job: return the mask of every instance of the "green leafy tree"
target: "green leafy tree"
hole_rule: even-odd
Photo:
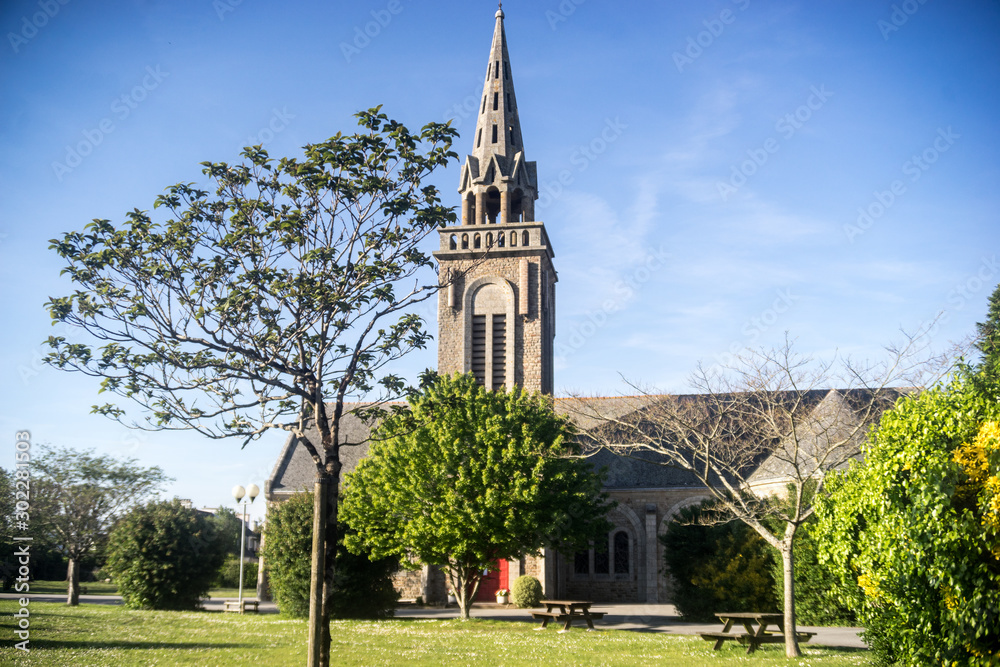
[[[950,382],[899,402],[893,410],[885,413],[866,446],[864,462],[830,481],[831,496],[818,507],[817,537],[843,583],[842,594],[867,628],[866,638],[879,665],[997,665],[1000,658],[1000,404],[982,393],[967,372]]]
[[[225,548],[210,518],[195,510],[183,507],[177,499],[169,502],[155,502],[135,508],[116,523],[109,536],[107,567],[117,584],[125,606],[137,609],[188,610],[197,608],[200,598],[206,595],[225,558]]]
[[[212,517],[212,521],[216,524],[216,531],[224,546],[226,553],[236,556],[240,556],[240,541],[242,532],[242,518],[237,515],[235,511],[227,507],[220,507]]]
[[[15,548],[13,539],[14,533],[15,493],[14,474],[0,467],[0,549],[4,549],[0,557],[0,581],[2,581],[2,591],[7,592],[12,588],[17,571],[17,564],[16,559],[13,555]]]
[[[986,379],[995,384],[1000,384],[1000,285],[998,285],[988,300],[988,308],[986,320],[976,324],[977,332],[976,347],[982,353],[983,357],[980,363],[980,367]]]
[[[364,399],[370,404],[398,396],[405,383],[385,367],[414,348],[424,347],[430,336],[411,307],[434,295],[440,287],[422,240],[442,225],[455,221],[454,211],[441,205],[438,190],[423,180],[457,156],[450,148],[456,130],[433,122],[415,134],[375,108],[358,114],[361,131],[305,146],[305,158],[272,160],[260,146],[245,149],[243,164],[203,163],[212,193],[185,182],[169,187],[152,206],[167,211],[157,220],[142,210],[133,210],[119,228],[103,218],[53,241],[51,247],[69,263],[64,271],[79,288],[71,296],[53,298],[46,304],[54,321],[67,323],[96,340],[93,344],[51,337],[48,364],[102,378],[101,389],[144,408],[143,429],[192,429],[211,438],[238,437],[247,444],[273,428],[293,433],[314,461],[317,478],[317,539],[312,557],[319,575],[311,584],[309,664],[329,665],[329,605],[335,574],[340,474],[340,425],[347,402]],[[95,411],[136,427],[119,404],[95,405]]]
[[[578,454],[569,422],[553,412],[549,399],[540,394],[527,394],[516,387],[510,391],[486,391],[469,375],[429,377],[422,393],[409,397],[409,409],[386,416],[377,429],[368,455],[348,477],[342,508],[344,519],[357,534],[347,536],[347,547],[354,552],[370,550],[375,557],[398,556],[406,568],[428,564],[443,567],[458,600],[462,617],[467,618],[484,570],[500,559],[517,559],[547,546],[570,552],[611,529],[604,517],[609,505],[600,490],[602,480]]]
[[[141,467],[134,459],[118,460],[109,456],[98,456],[92,451],[82,452],[67,448],[41,446],[39,454],[32,463],[32,513],[33,523],[43,540],[68,559],[67,580],[67,604],[76,606],[79,602],[81,561],[102,547],[115,520],[131,508],[160,491],[169,479],[159,467]]]
[[[712,508],[716,503],[710,500],[696,506],[685,508],[668,527],[666,533],[660,538],[664,546],[666,565],[674,584],[673,601],[683,619],[698,621],[715,620],[714,613],[720,611],[770,611],[779,609],[779,598],[775,597],[775,586],[768,546],[760,536],[742,522],[734,521],[718,523],[713,520]]]
[[[264,558],[274,598],[281,612],[294,616],[304,616],[308,614],[310,571],[308,557],[311,544],[311,528],[313,520],[313,502],[311,494],[301,492],[281,503],[270,506],[265,527]],[[352,554],[340,543],[337,554],[337,574],[331,614],[333,618],[354,618],[381,619],[392,617],[399,595],[393,586],[392,576],[398,569],[398,558],[392,557],[372,560],[365,554]]]

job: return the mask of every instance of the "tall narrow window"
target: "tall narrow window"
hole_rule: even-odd
[[[510,93],[506,93],[506,111],[509,112],[511,111],[511,97]]]
[[[594,570],[595,574],[609,574],[609,567],[610,555],[608,549],[608,544],[606,538],[595,544],[594,555]]]
[[[496,111],[498,110],[499,102],[499,93],[495,92],[494,94],[493,101],[493,110]]]
[[[492,143],[497,143],[498,139],[498,126],[495,124],[493,124],[492,129]]]
[[[504,72],[504,76],[505,80],[510,78],[509,77],[509,64],[505,61],[504,60],[503,66]]]
[[[477,148],[481,146],[482,133],[482,129],[479,129],[477,137]]]
[[[579,551],[575,553],[574,562],[574,570],[576,574],[585,575],[589,574],[589,551]]]
[[[494,314],[492,317],[492,386],[495,390],[505,385],[506,381],[506,314]]]
[[[481,113],[485,112],[486,108],[487,100],[487,96],[485,93],[483,97]]]
[[[629,570],[629,539],[627,533],[620,531],[614,535],[614,572],[617,574],[628,574]]]
[[[494,70],[494,79],[499,78],[499,75],[500,61],[495,61]]]
[[[472,353],[471,366],[473,374],[477,382],[481,385],[485,385],[486,359],[486,315],[473,315],[472,322]]]
[[[517,145],[516,143],[514,130],[513,126],[509,126],[508,131],[509,131],[510,143],[513,147]]]

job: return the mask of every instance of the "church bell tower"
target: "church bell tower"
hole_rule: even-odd
[[[473,372],[479,383],[490,389],[518,385],[529,391],[553,392],[553,341],[555,333],[555,285],[557,278],[552,261],[554,255],[543,223],[534,219],[534,204],[538,196],[536,163],[526,161],[501,8],[495,15],[496,22],[472,150],[462,165],[459,189],[462,199],[461,224],[440,229],[440,248],[435,254],[442,283],[449,285],[439,294],[438,372],[445,374]]]

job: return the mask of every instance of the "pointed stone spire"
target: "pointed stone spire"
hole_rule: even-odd
[[[463,167],[459,190],[463,195],[463,224],[474,224],[533,221],[534,201],[537,197],[537,182],[535,164],[525,162],[518,111],[504,26],[504,13],[501,6],[495,15],[496,21],[473,144],[472,154],[467,157]]]
[[[484,162],[493,154],[512,158],[522,147],[520,126],[503,21],[504,13],[501,8],[495,13],[496,20],[494,33],[477,123],[473,155]]]

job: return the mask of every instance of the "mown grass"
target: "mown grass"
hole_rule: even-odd
[[[66,581],[49,581],[37,580],[30,582],[30,593],[35,594],[66,595],[68,586]],[[113,583],[97,582],[81,582],[81,594],[98,595],[119,595],[117,585]],[[239,592],[237,588],[210,589],[208,596],[212,598],[237,598]],[[244,588],[244,598],[256,598],[256,590]]]
[[[67,595],[68,583],[65,581],[47,581],[38,580],[29,582],[31,594]],[[113,583],[97,582],[81,582],[81,594],[98,595],[118,595],[117,585]]]
[[[333,664],[365,666],[392,665],[436,666],[441,665],[597,665],[634,666],[658,664],[685,667],[705,667],[723,664],[855,666],[868,664],[867,652],[804,646],[805,658],[785,660],[781,646],[766,647],[748,657],[740,647],[731,645],[716,653],[701,639],[654,633],[604,630],[593,632],[574,630],[564,635],[553,631],[535,632],[535,623],[476,620],[445,620],[335,621],[333,625]],[[0,664],[97,666],[140,665],[147,666],[257,664],[299,667],[305,660],[306,622],[277,615],[241,615],[206,612],[160,612],[127,610],[119,606],[82,605],[73,609],[58,603],[30,602],[30,653],[26,654],[13,647],[15,601],[3,599],[0,603]]]

